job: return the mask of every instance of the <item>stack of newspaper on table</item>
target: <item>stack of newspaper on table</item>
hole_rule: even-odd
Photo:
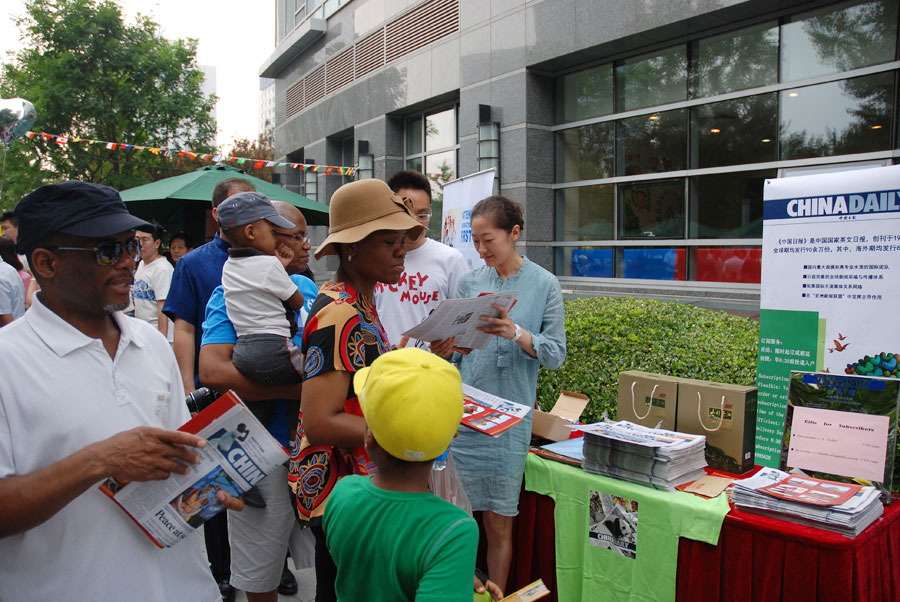
[[[803,475],[791,474],[772,468],[764,468],[753,476],[733,483],[732,502],[739,509],[836,532],[853,538],[884,513],[879,490],[874,487],[828,481]]]
[[[707,464],[705,457],[705,436],[695,435],[645,427],[626,421],[613,422],[603,422],[587,425],[578,425],[578,429],[584,432],[583,467],[586,472],[608,476],[660,489],[673,490],[678,485],[701,478],[705,473],[703,469]]]

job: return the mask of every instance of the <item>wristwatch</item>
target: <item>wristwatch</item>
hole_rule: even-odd
[[[517,323],[515,326],[515,333],[511,340],[513,342],[517,342],[522,335],[523,331],[520,326]]]

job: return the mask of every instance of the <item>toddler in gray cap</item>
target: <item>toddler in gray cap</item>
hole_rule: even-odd
[[[265,196],[256,192],[241,192],[230,197],[220,204],[217,211],[219,223],[232,245],[222,273],[222,281],[227,314],[235,329],[238,338],[234,348],[232,361],[238,370],[253,381],[268,385],[288,385],[300,382],[302,365],[301,351],[293,343],[290,315],[303,304],[303,296],[287,273],[284,265],[275,252],[278,246],[272,227],[291,229],[296,226],[281,216]],[[248,405],[262,423],[266,425],[272,409],[261,401]]]

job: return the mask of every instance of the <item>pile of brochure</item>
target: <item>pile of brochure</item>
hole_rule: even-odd
[[[586,472],[603,475],[661,489],[672,490],[678,485],[692,481],[705,475],[703,468],[707,465],[705,457],[705,437],[701,436],[645,427],[626,421],[612,423],[604,422],[587,425],[579,425],[578,429],[584,432],[583,467]]]
[[[772,468],[764,468],[750,478],[734,481],[732,500],[735,506],[739,509],[836,532],[852,538],[856,536],[883,514],[883,507],[879,491],[874,487],[828,481],[802,475],[788,473]]]

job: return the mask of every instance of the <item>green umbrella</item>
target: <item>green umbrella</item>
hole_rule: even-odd
[[[210,209],[213,190],[218,183],[227,178],[237,177],[251,181],[256,190],[272,200],[284,201],[299,208],[310,225],[328,225],[328,207],[309,198],[247,174],[235,167],[228,165],[208,165],[191,172],[121,191],[121,197],[129,206],[129,211],[140,218],[160,224],[169,232],[186,231],[196,242],[207,239],[207,216]]]

